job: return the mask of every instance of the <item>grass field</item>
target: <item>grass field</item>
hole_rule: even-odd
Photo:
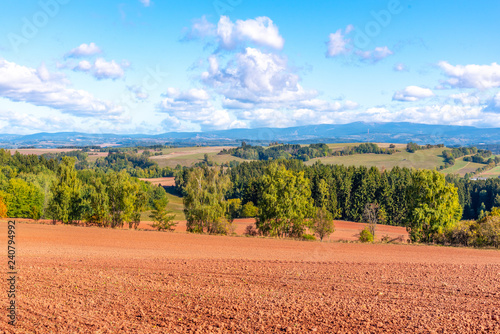
[[[492,169],[482,173],[478,176],[482,177],[495,178],[496,178],[500,177],[500,166],[497,166]]]
[[[150,157],[150,159],[158,163],[159,167],[168,167],[175,168],[178,164],[182,166],[191,166],[203,160],[206,153],[211,160],[219,164],[235,160],[238,161],[246,161],[243,159],[228,155],[217,155],[221,150],[228,147],[217,146],[219,147],[198,147],[174,148],[162,149],[163,155]]]
[[[406,167],[435,169],[434,168],[444,164],[443,158],[441,155],[443,148],[436,148],[432,149],[415,151],[415,153],[410,153],[406,151],[402,151],[391,155],[381,154],[361,154],[346,156],[338,156],[323,158],[316,158],[306,162],[306,165],[312,165],[318,160],[325,164],[336,164],[348,166],[350,165],[359,166],[365,165],[369,167],[374,166],[380,169],[391,169],[395,166]],[[337,147],[346,147],[346,144],[333,144]]]

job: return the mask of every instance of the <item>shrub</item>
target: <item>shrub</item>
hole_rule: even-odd
[[[310,234],[303,234],[302,237],[303,240],[312,241],[316,240],[316,237],[314,235]]]
[[[446,242],[452,245],[457,245],[468,246],[474,243],[475,233],[474,233],[476,222],[472,220],[467,221],[460,221],[449,227],[444,231],[444,238]]]
[[[475,238],[474,244],[479,247],[486,246],[493,246],[499,249],[500,245],[500,217],[488,215],[477,223],[477,234]]]
[[[387,243],[391,242],[391,240],[389,236],[390,235],[384,235],[381,239],[382,242]]]
[[[373,242],[374,239],[372,234],[369,229],[369,227],[365,227],[360,233],[360,235],[359,240],[362,242]]]
[[[254,202],[248,202],[244,205],[243,206],[241,212],[241,216],[247,218],[254,217],[258,215],[258,208],[252,203]]]
[[[251,225],[247,225],[246,229],[244,234],[247,236],[257,236],[258,232],[253,224],[249,224]]]
[[[311,228],[320,239],[322,241],[324,237],[328,237],[335,230],[335,226],[333,221],[332,216],[328,211],[322,208],[318,208],[314,217],[312,220],[312,224]]]

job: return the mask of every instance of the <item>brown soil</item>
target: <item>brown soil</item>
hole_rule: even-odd
[[[232,237],[91,228],[70,226],[17,223],[16,229],[17,240],[18,284],[17,288],[18,324],[14,329],[6,323],[6,315],[0,316],[0,332],[15,333],[266,333],[280,332],[301,333],[309,332],[326,333],[500,333],[500,253],[496,250],[489,250],[394,244],[370,244],[327,242],[307,242],[258,238]],[[5,294],[0,300],[0,308],[6,312],[7,299]],[[6,233],[1,233],[0,244],[7,245]],[[0,222],[0,230],[7,231],[6,222]]]
[[[167,186],[175,186],[175,178],[173,177],[166,177],[162,178],[140,178],[140,180],[144,181],[149,182],[153,185],[158,186],[156,185]]]

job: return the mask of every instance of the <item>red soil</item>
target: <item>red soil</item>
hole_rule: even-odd
[[[500,333],[500,252],[491,250],[393,244],[370,244],[327,242],[306,242],[260,238],[230,237],[144,231],[118,230],[69,226],[18,223],[16,227],[17,242],[18,282],[17,291],[18,323],[14,329],[6,323],[6,315],[0,317],[0,332],[13,333],[260,333],[284,332],[355,333],[415,332],[420,333]],[[6,310],[6,292],[0,300],[0,309]],[[7,245],[6,233],[1,233],[0,244]],[[7,231],[6,222],[0,222],[0,230]]]
[[[170,186],[175,186],[175,178],[173,177],[166,177],[162,178],[140,178],[140,180],[144,181],[149,182],[154,185]]]

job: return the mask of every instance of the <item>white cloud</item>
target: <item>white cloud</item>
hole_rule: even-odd
[[[408,102],[413,102],[434,96],[434,94],[431,89],[414,86],[409,86],[404,89],[404,90],[396,92],[393,96],[393,100]]]
[[[497,113],[500,113],[500,92],[497,93],[497,94],[489,99],[488,99],[486,107],[486,110],[489,111]]]
[[[205,83],[213,88],[227,99],[238,101],[242,103],[263,104],[288,103],[312,98],[316,96],[317,92],[313,90],[305,91],[299,83],[299,77],[289,69],[285,58],[272,53],[264,53],[259,50],[252,48],[246,48],[244,52],[236,54],[234,58],[228,63],[227,67],[221,69],[216,58],[211,57],[209,71],[202,73],[202,79]]]
[[[74,58],[91,56],[102,52],[100,48],[94,43],[93,42],[89,44],[84,43],[82,44],[78,47],[71,50],[66,56],[69,57],[74,57]]]
[[[185,29],[187,30],[183,40],[188,40],[203,39],[207,37],[212,37],[216,36],[217,32],[215,24],[212,23],[207,20],[206,16],[203,16],[199,19],[194,19],[190,29]]]
[[[339,55],[346,54],[350,52],[352,48],[351,41],[350,39],[345,38],[345,35],[352,31],[354,26],[348,25],[343,33],[342,29],[338,29],[335,33],[331,33],[329,36],[329,40],[327,43],[327,57],[334,57]]]
[[[477,65],[473,64],[465,65],[458,65],[454,66],[445,61],[438,62],[439,67],[443,70],[445,75],[449,78],[446,82],[450,87],[457,88],[470,88],[485,89],[497,87],[500,87],[500,65],[496,63],[492,63],[491,65]]]
[[[159,111],[164,112],[169,114],[165,122],[164,126],[168,123],[173,124],[174,128],[185,127],[187,123],[198,124],[203,130],[222,129],[241,127],[246,127],[246,124],[231,117],[227,110],[215,108],[210,99],[210,95],[203,89],[191,89],[187,91],[181,91],[175,88],[168,88],[159,106]]]
[[[150,0],[139,0],[145,7],[149,7],[151,3]]]
[[[354,47],[352,39],[348,38],[347,35],[354,30],[353,25],[348,25],[343,32],[341,28],[335,32],[330,34],[327,44],[327,49],[326,56],[331,58],[341,56],[341,55],[354,57],[362,61],[375,63],[393,54],[393,52],[387,46],[377,47],[373,50],[361,50]]]
[[[71,68],[75,71],[79,71],[88,72],[92,74],[97,80],[110,79],[115,80],[123,77],[125,73],[123,68],[129,66],[129,62],[123,61],[120,65],[114,60],[109,62],[102,58],[98,58],[92,63],[86,60],[81,61],[75,66]]]
[[[0,96],[16,102],[25,102],[39,106],[45,106],[60,110],[61,112],[68,113],[78,116],[91,116],[105,118],[115,117],[122,113],[122,108],[96,98],[87,91],[74,89],[68,87],[69,83],[60,75],[50,73],[43,64],[38,70],[16,64],[0,58]]]
[[[450,97],[455,103],[465,105],[479,105],[481,102],[479,97],[475,95],[468,93],[459,93],[455,94],[451,94]]]
[[[85,71],[89,71],[91,70],[93,66],[89,61],[85,60],[82,61],[81,60],[75,68],[76,70]]]
[[[124,71],[122,67],[113,60],[109,62],[102,58],[99,58],[95,61],[93,69],[94,71],[94,76],[99,79],[116,79],[120,78],[124,76]]]
[[[401,63],[396,63],[393,68],[394,71],[399,72],[407,72],[408,70],[407,66],[405,64]]]
[[[127,89],[134,94],[135,99],[138,100],[143,101],[148,99],[149,98],[149,94],[146,92],[144,90],[141,86],[134,85],[132,86],[128,86]]]
[[[231,50],[244,46],[248,43],[252,43],[256,45],[268,47],[274,49],[281,50],[284,45],[284,39],[280,34],[278,28],[270,18],[264,16],[253,19],[232,21],[226,16],[221,16],[217,26],[207,21],[205,15],[200,19],[194,20],[192,27],[185,33],[184,40],[202,39],[209,37],[215,37],[217,41],[218,49]]]
[[[393,54],[393,52],[386,46],[382,47],[377,47],[373,50],[365,51],[356,51],[355,53],[363,60],[368,61],[377,62]]]
[[[173,113],[177,116],[186,119],[188,119],[192,112],[197,112],[204,109],[210,109],[213,107],[208,94],[204,89],[191,89],[188,91],[182,92],[175,88],[168,88],[166,93],[164,94],[165,98],[161,101],[160,106],[161,111]],[[188,116],[183,116],[185,112]]]

